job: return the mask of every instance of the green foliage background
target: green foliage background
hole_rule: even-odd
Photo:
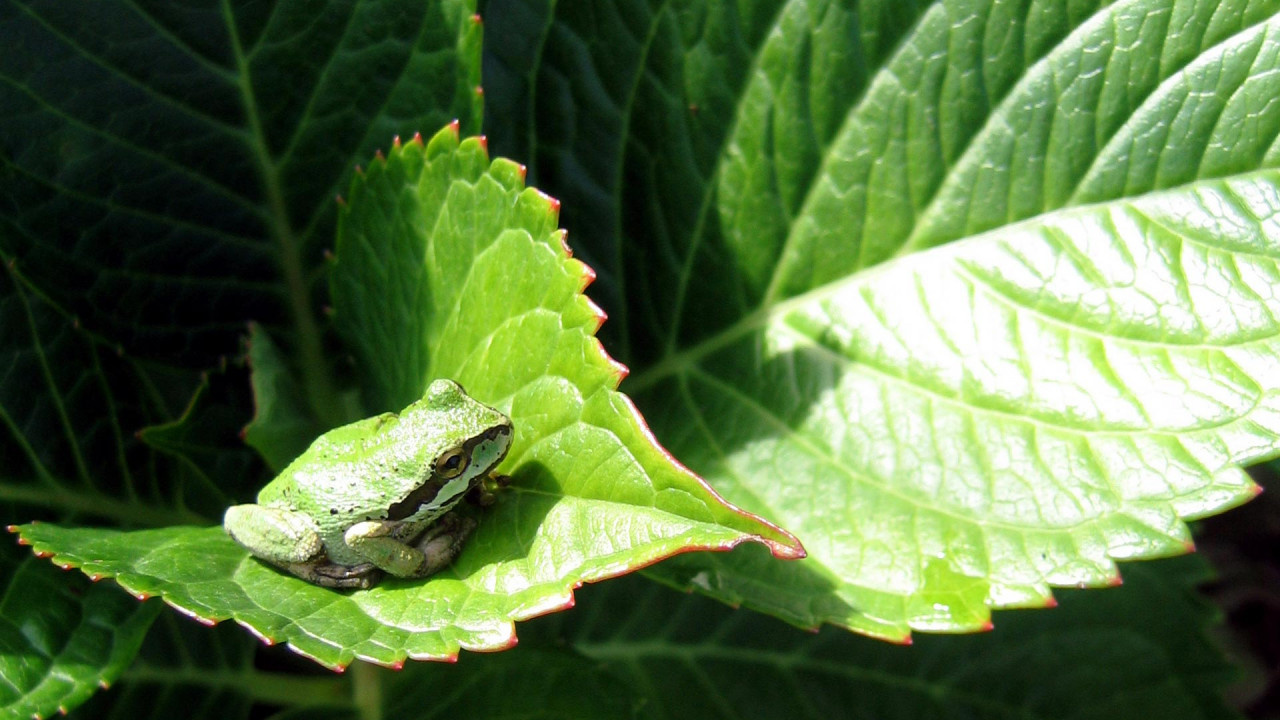
[[[1054,586],[1107,586],[1119,581],[1116,560],[1162,557],[1190,549],[1185,520],[1225,510],[1257,490],[1239,466],[1275,456],[1280,435],[1280,6],[1266,2],[19,2],[0,4],[0,503],[37,552],[203,619],[232,618],[270,640],[344,666],[355,657],[389,663],[511,645],[511,621],[577,604],[568,612],[519,624],[520,646],[496,655],[463,653],[456,666],[411,662],[398,672],[357,662],[340,678],[227,623],[212,629],[9,548],[0,628],[0,700],[14,718],[73,711],[86,716],[1233,717],[1220,699],[1230,669],[1204,637],[1211,612],[1192,586],[1207,575],[1197,557],[1124,566],[1122,589],[1055,593]],[[212,526],[322,428],[404,403],[418,374],[456,376],[529,432],[515,488],[453,571],[502,592],[449,596],[442,579],[335,602],[247,559]],[[599,316],[581,294],[590,272],[561,252],[557,223],[598,279],[585,291],[610,319],[598,329],[603,348],[631,369],[620,387],[700,484],[650,442],[627,397],[613,391],[620,374],[594,343]],[[993,608],[1061,606],[1049,612],[997,613],[995,631],[971,637],[911,634],[990,629]],[[536,563],[529,537],[563,553]],[[570,593],[686,549],[694,552]]]

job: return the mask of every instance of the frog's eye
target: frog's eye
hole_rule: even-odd
[[[465,452],[462,448],[455,448],[447,451],[438,458],[435,465],[435,471],[438,476],[444,479],[451,479],[456,477],[464,471],[469,463],[469,459]]]

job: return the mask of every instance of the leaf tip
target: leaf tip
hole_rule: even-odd
[[[393,151],[401,149],[402,145],[401,139],[398,134],[393,137],[392,147]]]
[[[203,616],[190,609],[177,604],[167,597],[165,597],[164,602],[176,611],[207,627],[212,627],[217,625],[217,620],[215,619]]]
[[[487,140],[487,136],[483,135],[480,135],[475,138],[481,148],[487,155],[489,151]]]
[[[416,144],[420,146],[425,146],[425,143],[420,132],[415,132],[413,137],[410,141],[409,145]]]
[[[266,635],[261,631],[252,625],[244,621],[237,619],[236,623],[242,627],[266,646],[270,647],[276,645],[276,640]],[[298,653],[310,658],[310,657],[310,656],[297,650]],[[290,649],[296,649],[291,644]],[[314,658],[311,658],[317,662],[320,662]]]
[[[475,25],[482,25],[483,21],[481,15],[478,13],[473,13],[470,18],[471,22]]]
[[[560,244],[561,250],[565,257],[573,258],[573,251],[567,240],[567,230],[562,229],[558,229],[555,234]],[[578,292],[580,293],[596,279],[596,274],[594,269],[584,263],[580,263],[582,272],[584,276],[584,281],[581,285]]]
[[[741,517],[747,519],[761,530],[742,535],[730,541],[702,549],[729,550],[746,541],[755,541],[765,545],[773,557],[782,560],[797,560],[807,557],[807,553],[797,537],[777,524],[747,511],[728,501],[702,477],[692,471],[659,442],[649,425],[630,397],[623,393],[617,393],[648,444],[662,456],[669,465],[692,479],[716,501]],[[701,549],[690,546],[689,550]]]

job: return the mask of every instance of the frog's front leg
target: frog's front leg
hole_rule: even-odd
[[[467,538],[476,526],[475,520],[450,513],[437,520],[411,546],[395,537],[395,532],[400,523],[393,521],[366,521],[351,526],[344,535],[344,542],[369,563],[397,577],[416,578],[429,576],[449,565],[461,551]]]
[[[467,501],[480,507],[489,507],[497,501],[499,490],[508,486],[513,479],[509,476],[490,472],[471,487],[466,496]]]

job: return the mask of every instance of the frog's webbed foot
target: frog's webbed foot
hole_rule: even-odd
[[[394,537],[398,523],[391,521],[369,521],[358,523],[349,528],[343,537],[346,544],[373,565],[397,577],[418,578],[432,575],[452,563],[462,549],[466,540],[477,524],[474,519],[449,513],[437,520],[411,546]]]
[[[313,583],[327,587],[366,589],[373,586],[382,576],[382,571],[370,563],[349,566],[324,562],[294,564],[283,567],[292,574]]]

